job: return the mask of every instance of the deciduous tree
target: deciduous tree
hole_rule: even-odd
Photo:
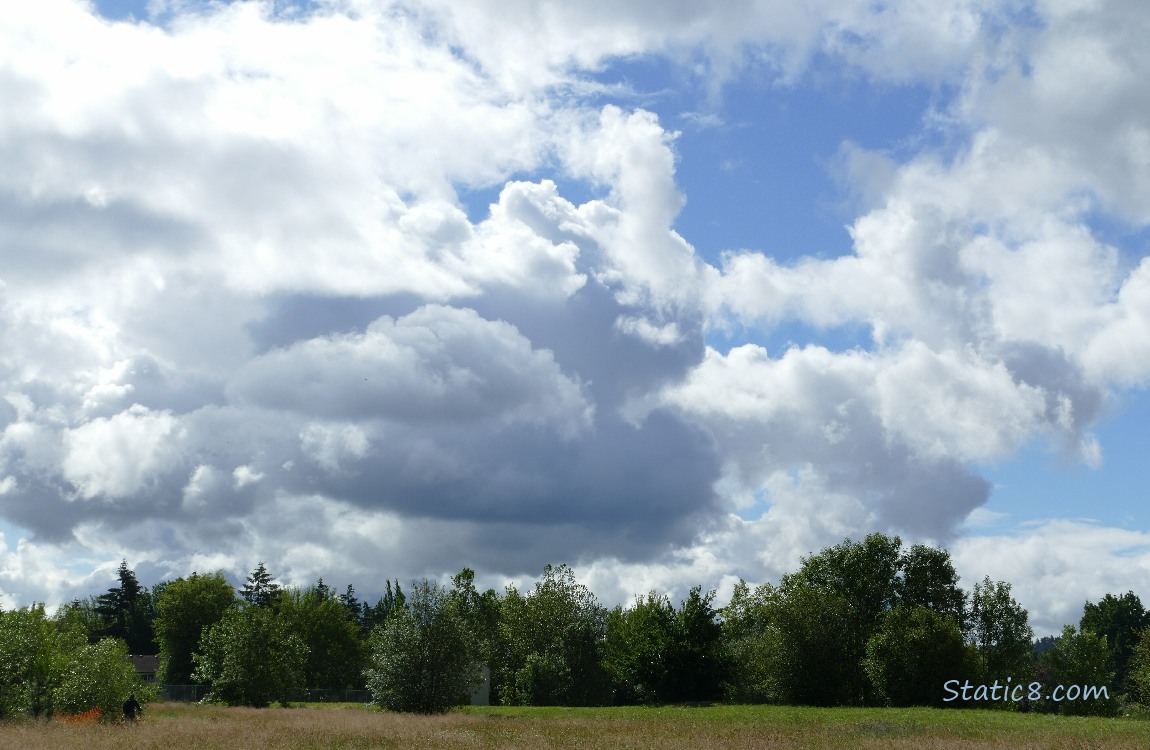
[[[203,630],[219,622],[228,611],[235,608],[238,603],[235,591],[221,571],[202,575],[195,573],[188,577],[168,582],[162,589],[156,603],[156,636],[160,646],[161,664],[159,678],[161,682],[169,684],[185,684],[191,682],[195,665],[192,656],[200,650]]]
[[[227,704],[265,707],[274,701],[286,706],[292,695],[302,692],[305,686],[304,672],[307,656],[307,648],[300,636],[288,630],[286,624],[270,606],[246,605],[241,608],[228,610],[220,621],[206,629],[201,642],[202,652],[194,655],[196,666],[192,679],[211,685],[210,698]]]
[[[437,584],[423,580],[414,585],[405,607],[396,608],[383,624],[373,630],[370,666],[366,674],[366,683],[376,702],[388,710],[424,713],[442,712],[464,700],[470,690],[481,679],[474,640],[458,607],[446,590]]]

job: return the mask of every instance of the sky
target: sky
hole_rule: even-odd
[[[108,589],[122,559],[147,583],[218,568],[239,582],[262,561],[283,584],[327,583],[378,596],[386,579],[443,578],[470,566],[482,585],[531,584],[546,563],[568,563],[606,605],[655,589],[679,599],[698,583],[727,599],[735,581],[774,582],[820,548],[877,531],[948,548],[966,588],[985,577],[1010,582],[1039,636],[1080,619],[1083,602],[1132,589],[1150,603],[1150,532],[1144,440],[1150,409],[1150,147],[1150,12],[1141,0],[743,1],[729,3],[392,0],[44,0],[10,7],[0,28],[0,442],[0,607],[62,602]]]

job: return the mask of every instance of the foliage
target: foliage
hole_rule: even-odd
[[[1128,690],[1129,663],[1140,633],[1150,625],[1150,613],[1145,610],[1139,598],[1131,590],[1118,598],[1108,593],[1097,603],[1086,602],[1080,625],[1081,630],[1092,632],[1100,636],[1105,636],[1109,647],[1108,668],[1113,671],[1116,689],[1124,692]]]
[[[481,665],[486,665],[495,676],[500,673],[503,648],[500,627],[501,600],[496,591],[490,588],[480,594],[475,585],[475,572],[469,568],[465,568],[453,578],[449,596],[463,620],[468,633],[473,640],[476,661]],[[490,699],[498,701],[498,693],[494,690]]]
[[[278,600],[280,587],[266,569],[265,564],[261,561],[240,590],[240,597],[249,605],[260,607],[268,607]]]
[[[958,623],[953,617],[922,606],[894,608],[885,614],[879,630],[868,642],[864,667],[874,687],[879,702],[895,706],[927,705],[944,706],[942,685],[949,679],[967,679],[970,675],[966,662],[966,646]]]
[[[385,624],[376,628],[372,636],[371,667],[367,670],[366,681],[376,703],[390,710],[406,712],[437,713],[459,704],[481,678],[476,657],[475,642],[457,603],[440,585],[424,580],[415,584],[406,606],[393,611]]]
[[[856,698],[852,681],[854,664],[850,638],[856,619],[851,612],[851,604],[845,597],[826,588],[814,586],[802,581],[791,580],[772,604],[770,611],[771,623],[761,637],[761,647],[768,652],[766,659],[770,665],[770,683],[780,699],[789,703],[820,706],[842,705]]]
[[[360,638],[358,625],[349,614],[347,607],[338,599],[329,595],[321,580],[317,586],[302,591],[297,588],[282,592],[278,611],[289,629],[301,637],[308,650],[308,655],[304,670],[306,685],[310,688],[330,689],[335,690],[360,687],[366,662],[366,649]]]
[[[627,609],[617,607],[607,613],[605,664],[614,684],[616,703],[662,703],[669,691],[670,658],[675,626],[675,612],[668,598],[652,591],[644,598],[638,598],[633,606]]]
[[[98,641],[101,633],[106,627],[106,623],[97,610],[98,599],[94,596],[75,599],[58,607],[52,619],[58,623],[59,627],[66,630],[79,630],[90,644]]]
[[[605,644],[606,610],[598,604],[592,592],[584,586],[575,582],[573,571],[566,564],[555,567],[547,565],[533,591],[525,595],[510,585],[502,602],[500,624],[503,652],[499,691],[502,703],[525,705],[600,705],[610,701],[610,684],[602,659]]]
[[[104,638],[94,644],[86,644],[73,653],[55,693],[55,709],[72,714],[78,714],[98,707],[101,722],[115,722],[121,715],[122,703],[133,693],[141,704],[146,704],[152,695],[141,679],[129,658],[127,645],[121,640],[113,638]]]
[[[673,620],[672,642],[668,662],[669,669],[667,691],[663,697],[666,702],[716,700],[721,696],[728,669],[722,642],[722,628],[717,619],[717,613],[711,605],[716,592],[701,593],[701,587],[697,586],[690,590],[687,599],[683,601]]]
[[[1032,649],[1033,632],[1029,625],[1027,611],[1010,595],[1011,585],[1004,582],[991,582],[987,576],[983,581],[975,584],[971,601],[970,618],[971,632],[982,661],[980,673],[984,681],[997,679],[1004,682],[1007,676],[1016,680],[1027,677]]]
[[[966,625],[966,595],[958,585],[959,577],[953,566],[949,551],[918,544],[900,556],[898,564],[900,575],[896,584],[896,602],[899,607],[922,607],[954,620],[963,629]]]
[[[140,585],[133,571],[129,569],[125,560],[121,562],[118,571],[118,584],[97,598],[95,609],[105,626],[98,632],[101,637],[115,637],[126,642],[129,654],[154,654],[158,651],[155,640],[152,622],[154,618],[153,603],[149,592]]]
[[[1132,700],[1145,706],[1150,706],[1150,626],[1138,633],[1138,639],[1132,649],[1131,658],[1128,664],[1128,676],[1129,696]]]
[[[774,655],[778,648],[778,630],[772,627],[770,611],[777,592],[771,584],[763,584],[752,591],[745,581],[741,580],[734,587],[730,603],[719,612],[729,668],[728,699],[738,703],[761,703],[778,699],[778,689],[773,680]]]
[[[390,579],[386,584],[386,592],[373,607],[364,602],[360,623],[362,632],[371,633],[376,627],[385,623],[392,612],[404,608],[406,598],[397,579],[393,588]]]
[[[201,641],[202,652],[194,655],[196,667],[192,679],[211,685],[210,699],[233,705],[265,707],[274,701],[286,706],[292,694],[304,690],[304,669],[307,657],[307,648],[300,636],[289,631],[283,619],[270,607],[253,605],[227,611],[219,622],[206,629]]]
[[[1042,663],[1049,667],[1049,673],[1045,676],[1043,695],[1050,696],[1055,685],[1062,685],[1064,690],[1074,686],[1078,688],[1107,686],[1108,698],[1093,697],[1089,700],[1063,700],[1044,707],[1066,715],[1095,715],[1112,716],[1117,713],[1118,703],[1112,682],[1114,673],[1108,669],[1109,651],[1106,637],[1087,630],[1076,632],[1074,626],[1068,624],[1053,646],[1042,655]]]
[[[896,536],[890,537],[875,532],[856,544],[848,540],[803,559],[800,571],[782,577],[782,598],[789,598],[795,590],[816,591],[835,607],[841,618],[834,623],[842,646],[834,650],[841,653],[841,663],[831,671],[829,664],[823,664],[846,688],[842,700],[847,703],[858,704],[868,700],[871,687],[862,666],[867,644],[879,627],[882,614],[897,603],[901,588],[897,578],[899,571],[901,540]],[[825,654],[806,657],[821,663],[825,662]],[[824,693],[833,691],[819,687],[804,692]],[[824,639],[820,636],[810,641],[812,645]],[[804,607],[810,603],[810,597],[805,594]],[[804,617],[794,622],[810,622]],[[820,701],[829,696],[819,695]]]
[[[87,642],[83,630],[73,625],[63,627],[47,618],[42,604],[29,607],[0,613],[0,719],[21,715],[42,716],[51,714],[55,706],[55,691],[68,667],[71,655]]]
[[[199,651],[204,629],[220,621],[227,612],[236,606],[237,600],[235,592],[220,570],[214,573],[201,575],[194,573],[188,577],[168,582],[161,587],[155,605],[157,615],[155,630],[161,657],[159,681],[170,684],[185,684],[191,682],[195,666],[192,655]]]

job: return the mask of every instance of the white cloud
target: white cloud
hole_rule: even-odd
[[[564,375],[549,351],[536,349],[509,323],[485,320],[473,311],[429,304],[399,319],[379,318],[363,333],[308,340],[254,359],[238,371],[228,391],[240,400],[272,408],[340,418],[378,418],[408,422],[467,422],[477,420],[507,424],[523,420],[552,425],[562,434],[573,437],[588,428],[595,407],[585,399],[580,383]],[[352,442],[366,451],[366,444],[358,438]]]
[[[62,475],[75,486],[80,498],[91,499],[100,496],[115,498],[136,494],[152,478],[171,469],[180,459],[180,440],[183,432],[175,418],[168,412],[154,412],[137,404],[110,418],[100,418],[63,432]]]
[[[1138,2],[1035,2],[1030,25],[1022,3],[819,2],[403,2],[335,0],[292,14],[269,3],[151,2],[154,24],[103,22],[87,3],[47,0],[12,7],[0,32],[0,303],[0,479],[6,518],[31,531],[0,564],[0,586],[18,601],[86,594],[126,554],[157,577],[222,566],[241,577],[261,555],[292,582],[368,574],[435,575],[459,561],[497,576],[535,575],[544,557],[582,558],[588,579],[607,598],[705,581],[727,592],[735,575],[772,580],[821,546],[876,528],[905,528],[930,539],[956,534],[991,492],[971,463],[1005,458],[1037,438],[1089,463],[1101,460],[1094,429],[1111,390],[1145,384],[1150,369],[1150,268],[1093,229],[1096,214],[1141,228],[1150,216],[1146,16]],[[908,157],[844,146],[840,158],[866,209],[850,223],[853,254],[785,263],[749,249],[709,266],[672,227],[688,196],[676,178],[677,136],[652,112],[622,108],[589,74],[619,60],[668,60],[709,98],[683,118],[696,125],[725,121],[722,83],[750,70],[769,86],[811,87],[807,63],[817,56],[819,76],[861,76],[864,83],[935,86],[928,134]],[[1077,597],[1129,585],[1121,560],[1142,564],[1139,532],[1054,524],[988,537],[952,537],[966,578],[985,560],[1047,626],[1071,615],[1054,576],[1075,574]],[[757,344],[704,350],[703,331],[745,329],[756,341],[795,321],[818,333],[841,327],[871,332],[869,349],[794,348],[773,359]],[[500,194],[487,216],[469,218],[462,199],[471,188]],[[77,561],[69,574],[48,571],[53,559]],[[1093,554],[1104,563],[1098,575],[1080,574]]]

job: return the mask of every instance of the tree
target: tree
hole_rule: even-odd
[[[70,713],[81,713],[94,708],[99,708],[101,721],[114,722],[120,718],[122,703],[133,693],[140,702],[146,704],[151,696],[151,692],[143,682],[128,656],[128,648],[124,642],[115,638],[104,638],[94,644],[86,644],[74,652],[55,692],[55,701],[57,709]]]
[[[639,703],[652,704],[662,702],[669,693],[669,681],[671,646],[675,636],[675,611],[667,597],[652,591],[645,597],[638,597],[632,607],[625,609],[618,607],[607,613],[606,624],[605,664],[614,684],[615,701],[622,704]]]
[[[355,590],[353,585],[349,583],[345,592],[339,595],[339,600],[348,612],[348,617],[357,627],[362,625],[362,617],[363,615],[361,602],[356,596]]]
[[[667,690],[663,700],[674,701],[695,701],[714,700],[720,697],[727,674],[727,665],[722,644],[722,628],[717,619],[717,612],[710,606],[716,593],[712,590],[703,596],[700,586],[694,586],[675,614],[671,652],[668,659],[669,667]]]
[[[97,610],[97,597],[91,596],[83,598],[78,598],[57,608],[53,618],[62,629],[78,629],[89,643],[96,643],[106,627],[106,623]]]
[[[192,679],[211,685],[210,699],[229,704],[265,707],[274,701],[286,706],[292,695],[301,692],[305,687],[304,672],[307,656],[307,647],[298,635],[289,631],[284,622],[270,606],[248,605],[241,608],[228,610],[220,621],[206,629],[201,642],[202,652],[193,656],[196,666]]]
[[[800,570],[783,577],[781,588],[784,597],[789,597],[791,590],[799,586],[824,592],[833,600],[840,601],[845,608],[844,630],[838,633],[844,644],[841,679],[845,680],[847,702],[855,704],[868,702],[871,685],[862,666],[868,641],[878,630],[883,613],[895,605],[901,589],[897,579],[899,571],[901,541],[897,536],[891,537],[875,533],[869,535],[861,542],[853,543],[848,539],[813,556],[804,558]]]
[[[373,631],[371,642],[371,665],[366,674],[366,683],[376,703],[389,710],[406,712],[437,713],[459,704],[481,679],[476,658],[476,645],[457,604],[446,590],[437,584],[423,580],[414,585],[406,606],[393,611],[385,623]]]
[[[1029,625],[1027,611],[1010,595],[1011,585],[1004,582],[992,582],[987,576],[983,581],[975,584],[971,602],[970,618],[972,635],[982,661],[980,672],[985,679],[1004,681],[1006,677],[1012,677],[1016,681],[1027,675],[1032,648],[1033,632]]]
[[[168,582],[161,590],[156,602],[157,617],[155,627],[161,660],[159,680],[168,684],[186,684],[191,682],[195,665],[192,656],[201,650],[201,640],[204,630],[220,621],[228,611],[234,609],[238,602],[234,590],[221,571],[202,575],[195,573],[188,577]]]
[[[280,588],[261,561],[246,582],[239,592],[242,599],[250,605],[261,607],[267,607],[277,600]]]
[[[949,552],[945,550],[918,544],[900,556],[898,564],[900,574],[896,584],[896,605],[903,607],[922,607],[951,618],[963,629],[966,624],[966,595],[958,585],[959,577],[952,564]]]
[[[1048,706],[1065,715],[1100,715],[1111,716],[1117,713],[1117,696],[1113,693],[1113,673],[1108,667],[1110,652],[1106,638],[1088,630],[1076,632],[1074,626],[1067,625],[1053,647],[1042,655],[1042,662],[1050,668],[1048,681],[1044,686],[1044,696],[1051,699],[1053,705]],[[1087,687],[1092,688],[1106,687],[1106,696],[1093,695],[1087,699],[1082,691]],[[1054,697],[1053,690],[1059,685],[1064,695]],[[1060,701],[1054,702],[1055,697],[1065,697]]]
[[[566,564],[555,567],[547,565],[533,591],[525,596],[510,585],[502,602],[500,628],[504,646],[503,668],[499,693],[503,703],[526,705],[602,705],[610,700],[609,679],[602,664],[605,635],[606,610],[598,604],[590,590],[575,581],[573,572]]]
[[[776,595],[775,589],[769,584],[763,584],[752,591],[745,581],[741,580],[735,586],[729,604],[720,611],[723,633],[723,641],[727,650],[727,657],[730,665],[731,697],[739,703],[762,703],[778,696],[771,678],[771,664],[777,645],[777,629],[771,628],[770,610]]]
[[[361,629],[368,633],[372,632],[377,626],[384,624],[392,612],[405,606],[405,596],[397,579],[393,589],[391,580],[386,582],[386,592],[373,607],[363,602],[363,612],[361,620]]]
[[[945,706],[943,684],[950,679],[964,680],[971,676],[967,663],[966,645],[958,622],[951,616],[923,606],[894,608],[884,615],[880,628],[868,643],[864,667],[874,687],[877,698],[883,703],[895,706],[930,705]]]
[[[1129,689],[1129,695],[1132,700],[1145,706],[1150,706],[1150,626],[1140,631],[1138,639],[1133,648],[1131,658],[1128,663],[1127,682]]]
[[[152,622],[154,615],[150,593],[140,585],[135,575],[124,559],[118,569],[118,584],[96,599],[96,612],[106,624],[99,634],[124,640],[131,654],[157,654]]]
[[[857,615],[851,612],[851,604],[847,598],[827,588],[792,579],[778,593],[770,608],[770,625],[761,636],[761,647],[768,651],[767,661],[770,665],[769,683],[783,701],[796,704],[823,706],[841,705],[857,700],[858,692],[853,680],[857,662],[853,661],[854,650],[851,641],[853,628],[857,626]]]
[[[1139,598],[1131,590],[1119,598],[1108,593],[1097,603],[1086,602],[1080,625],[1081,630],[1092,632],[1100,636],[1105,636],[1109,647],[1108,667],[1114,674],[1115,689],[1124,692],[1128,690],[1129,662],[1140,633],[1150,625],[1150,615],[1143,606]]]
[[[490,588],[480,594],[475,585],[475,572],[469,568],[465,568],[453,578],[449,596],[463,619],[466,628],[475,645],[475,659],[479,665],[488,667],[490,674],[498,676],[501,666],[502,643],[500,629],[500,618],[501,600],[496,591]],[[498,702],[498,693],[494,690],[489,697],[494,702]]]
[[[0,720],[20,715],[42,716],[51,714],[55,705],[55,693],[73,654],[87,643],[84,631],[74,625],[61,625],[48,619],[42,605],[38,605],[0,613]]]
[[[311,688],[339,690],[357,687],[362,684],[363,672],[366,665],[366,654],[364,645],[360,639],[358,625],[349,617],[347,607],[318,585],[303,591],[296,588],[281,592],[279,612],[290,631],[299,635],[309,651],[304,669],[306,685]]]

